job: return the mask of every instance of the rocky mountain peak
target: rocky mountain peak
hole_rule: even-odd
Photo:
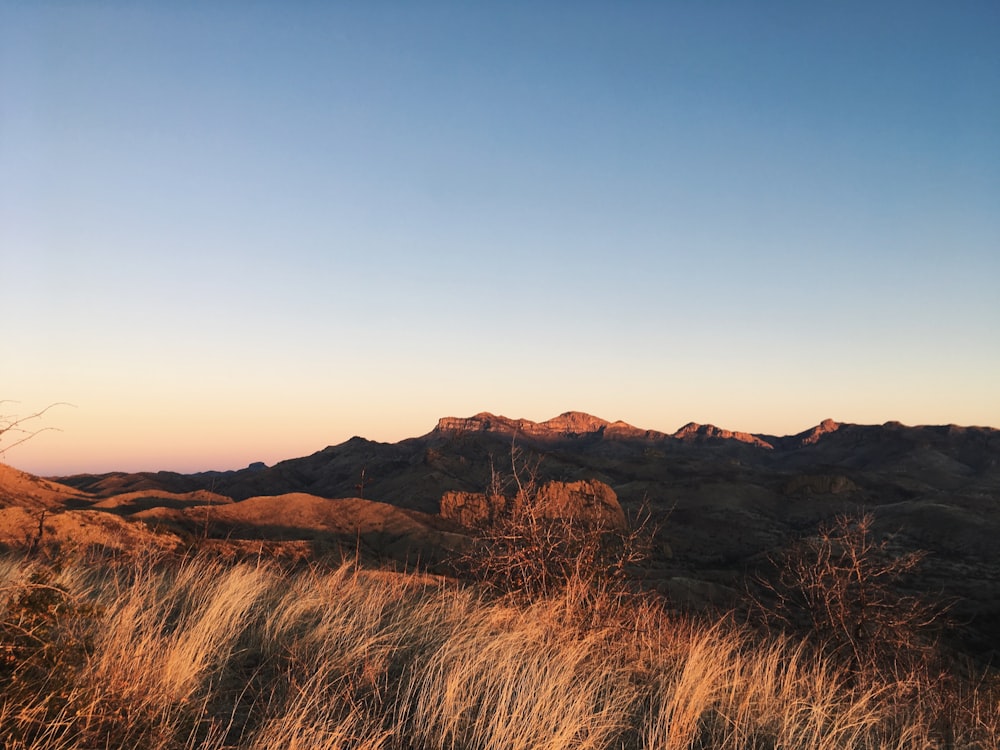
[[[722,429],[710,424],[702,425],[691,421],[675,432],[671,437],[687,442],[702,442],[718,440],[734,440],[766,449],[774,449],[772,444],[750,433]]]
[[[774,449],[772,444],[753,434],[722,429],[712,425],[701,425],[693,422],[686,425],[672,435],[660,432],[638,428],[622,421],[610,422],[583,412],[570,411],[540,423],[525,419],[512,419],[487,412],[482,412],[468,418],[446,417],[439,419],[436,433],[491,433],[505,435],[518,435],[545,440],[559,440],[593,436],[604,439],[619,440],[661,441],[672,438],[687,442],[701,442],[733,440],[766,449]]]
[[[585,413],[570,411],[540,423],[525,419],[512,419],[487,412],[482,412],[468,418],[446,417],[439,419],[436,431],[441,432],[486,432],[502,434],[520,434],[531,437],[551,439],[601,433],[610,423],[604,420]]]
[[[801,441],[802,445],[812,445],[818,442],[823,436],[837,431],[842,426],[834,420],[828,418],[822,421],[820,424],[803,434]]]
[[[610,425],[607,421],[582,412],[568,411],[538,425],[552,431],[563,433],[589,433],[598,432]]]
[[[526,420],[513,420],[486,412],[480,412],[473,416],[465,418],[455,417],[444,417],[439,419],[436,431],[448,433],[461,432],[495,432],[508,434],[519,431]]]

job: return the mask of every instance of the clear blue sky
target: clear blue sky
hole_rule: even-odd
[[[668,432],[691,420],[754,432],[793,433],[821,421],[1000,424],[1000,4],[995,2],[333,3],[6,3],[0,4],[0,280],[3,290],[0,377],[0,414],[23,414],[62,400],[37,426],[58,426],[2,457],[19,468],[50,474],[117,469],[223,469],[306,454],[356,434],[387,441],[425,433],[443,416],[489,411],[539,420],[573,409]]]

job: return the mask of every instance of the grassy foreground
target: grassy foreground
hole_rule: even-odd
[[[1000,705],[996,692],[973,682],[944,691],[935,685],[862,683],[845,669],[816,656],[796,641],[758,637],[730,625],[697,623],[665,612],[655,601],[614,598],[572,583],[561,594],[530,602],[483,599],[470,588],[428,578],[360,570],[349,564],[289,571],[273,563],[228,563],[202,556],[180,561],[48,565],[15,557],[0,560],[0,745],[5,748],[234,748],[456,750],[755,748],[995,748],[1000,746]]]

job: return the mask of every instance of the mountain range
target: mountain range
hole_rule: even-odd
[[[613,487],[630,477],[630,466],[642,464],[637,475],[668,478],[693,462],[698,470],[706,463],[729,476],[737,466],[752,472],[799,475],[809,469],[847,472],[852,475],[867,470],[891,475],[900,481],[893,494],[908,486],[911,491],[959,488],[994,475],[1000,450],[1000,432],[988,427],[932,426],[909,427],[893,421],[882,425],[841,424],[829,419],[793,436],[756,435],[691,422],[671,434],[634,427],[622,421],[611,422],[580,412],[567,412],[542,423],[484,413],[465,418],[444,417],[430,433],[395,443],[380,443],[356,437],[308,456],[286,460],[270,467],[258,462],[242,470],[181,474],[172,472],[110,473],[59,478],[66,484],[100,494],[156,488],[183,491],[210,489],[238,498],[289,491],[306,491],[326,497],[343,497],[360,493],[405,506],[433,512],[443,490],[482,490],[485,464],[477,454],[485,450],[496,466],[508,462],[511,446],[544,458],[540,470],[550,478],[577,479],[580,472],[606,471]],[[451,456],[463,458],[453,467]]]

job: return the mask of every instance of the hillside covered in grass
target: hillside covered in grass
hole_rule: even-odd
[[[863,674],[804,640],[762,634],[729,621],[696,620],[665,610],[660,599],[624,595],[572,578],[552,594],[528,598],[511,594],[487,598],[479,588],[436,577],[360,569],[351,563],[286,567],[265,560],[223,561],[203,555],[186,558],[107,558],[100,561],[47,561],[10,555],[0,562],[0,742],[5,748],[241,748],[450,750],[732,748],[994,748],[1000,746],[1000,691],[973,671],[928,676]]]

